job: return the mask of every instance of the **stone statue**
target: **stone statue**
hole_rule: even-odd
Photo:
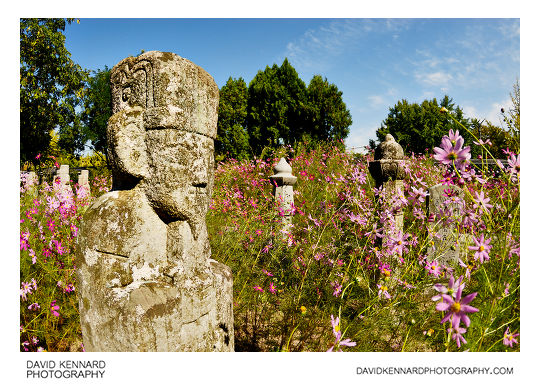
[[[108,123],[107,134],[113,177],[113,190],[97,199],[84,215],[77,243],[78,290],[84,347],[88,351],[234,351],[232,296],[232,274],[228,267],[212,260],[205,219],[213,187],[214,139],[216,135],[219,90],[212,77],[201,68],[175,54],[152,51],[122,60],[111,71],[113,114]]]

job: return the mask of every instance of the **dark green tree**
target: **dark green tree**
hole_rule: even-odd
[[[385,136],[389,133],[400,143],[406,152],[423,153],[426,151],[431,151],[433,147],[439,146],[443,136],[448,134],[449,130],[459,130],[460,134],[464,137],[466,145],[471,145],[473,140],[470,134],[464,130],[446,114],[441,113],[441,108],[445,107],[454,118],[466,127],[470,128],[471,124],[468,119],[464,118],[462,109],[454,104],[449,96],[445,96],[439,103],[435,98],[431,100],[424,100],[421,104],[415,103],[410,103],[404,99],[400,101],[394,106],[389,109],[388,117],[383,121],[381,127],[376,131],[377,138],[380,142],[384,140]],[[375,142],[370,139],[370,147],[374,148]]]
[[[299,139],[304,131],[304,123],[306,96],[306,89],[305,84],[299,77],[296,71],[290,64],[286,58],[279,68],[275,63],[272,67],[268,67],[263,71],[259,71],[250,83],[248,90],[248,99],[247,128],[251,148],[258,154],[266,147],[274,147],[285,144],[290,144]]]
[[[108,120],[112,114],[112,104],[110,82],[110,70],[106,65],[103,70],[94,71],[92,76],[89,78],[83,104],[84,108],[81,114],[81,119],[83,123],[83,136],[90,144],[93,150],[101,153],[107,155],[107,134],[106,132]]]
[[[217,137],[215,142],[216,154],[216,159],[225,158],[247,159],[251,154],[251,149],[249,145],[249,139],[246,128],[246,122],[248,99],[248,88],[243,78],[235,79],[229,77],[226,84],[221,88],[218,112]]]
[[[20,19],[20,146],[21,162],[35,161],[35,156],[39,153],[46,154],[51,140],[51,130],[59,129],[60,145],[70,152],[74,152],[82,150],[84,144],[79,134],[80,130],[80,122],[77,117],[76,108],[80,103],[87,74],[82,68],[71,60],[71,55],[65,47],[65,37],[63,33],[67,24],[71,23],[74,19]]]
[[[326,141],[337,141],[345,139],[349,132],[349,128],[352,123],[351,115],[342,99],[342,92],[338,90],[337,86],[328,82],[327,78],[323,79],[321,75],[315,75],[310,82],[307,88],[307,105],[306,122],[304,128],[304,135],[308,136],[312,139]]]

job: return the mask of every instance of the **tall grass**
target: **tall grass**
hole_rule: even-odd
[[[508,155],[515,160],[497,175],[486,167],[461,170],[441,165],[429,155],[415,156],[408,159],[403,191],[399,195],[376,189],[366,167],[372,155],[362,156],[347,153],[330,144],[322,144],[313,150],[303,148],[283,149],[264,160],[239,161],[233,159],[217,164],[214,192],[207,218],[213,258],[230,266],[234,275],[235,347],[241,351],[379,351],[493,351],[520,350],[514,335],[519,332],[520,302],[519,278],[520,240],[519,175],[515,154]],[[82,212],[103,189],[108,180],[97,181],[90,198],[67,193],[53,185],[29,186],[23,179],[21,188],[21,350],[82,350],[74,277],[73,246]],[[490,239],[487,258],[479,258],[473,242],[462,259],[445,265],[427,257],[434,235],[430,233],[431,223],[442,223],[473,239]],[[293,226],[286,232],[281,225],[282,213],[273,198],[270,176],[274,166],[285,153],[290,154],[289,161],[298,180],[295,186]],[[441,311],[445,298],[432,298],[448,288],[451,276],[462,284],[462,297],[477,293],[469,304],[479,311],[468,313],[470,325],[460,332],[465,341],[450,326],[450,320],[440,323],[447,311]],[[461,216],[444,211],[428,216],[425,193],[430,186],[440,183],[460,185],[465,191]],[[404,228],[400,234],[395,227],[394,218],[399,210],[404,214]],[[453,292],[445,293],[448,301],[458,301]]]

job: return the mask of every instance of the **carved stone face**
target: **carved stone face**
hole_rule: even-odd
[[[145,139],[147,150],[148,174],[144,182],[144,190],[153,208],[164,221],[187,220],[194,229],[204,222],[212,192],[213,181],[214,144],[212,139],[202,135],[175,129],[146,129]]]

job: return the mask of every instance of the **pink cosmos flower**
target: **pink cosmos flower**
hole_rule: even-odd
[[[380,298],[382,294],[383,295],[388,299],[391,299],[391,295],[388,292],[388,287],[384,285],[377,284],[378,290],[379,288],[378,295],[379,299]]]
[[[509,329],[508,326],[504,334],[503,340],[503,344],[507,346],[513,347],[513,343],[519,343],[516,337],[519,336],[519,333],[516,333],[512,334]]]
[[[475,261],[477,258],[482,263],[490,258],[488,253],[493,246],[488,244],[491,242],[491,238],[485,239],[482,233],[479,238],[473,237],[474,243],[475,241],[476,246],[469,246],[469,249],[476,251],[474,257]]]
[[[277,293],[275,292],[277,291],[275,286],[273,282],[271,282],[269,286],[269,291],[273,294]]]
[[[448,294],[455,298],[457,290],[460,286],[463,290],[465,284],[461,282],[463,281],[463,276],[461,276],[455,281],[453,275],[450,275],[448,286],[438,283],[434,285],[434,289],[440,293],[442,293],[432,297],[432,301],[438,301],[442,299],[442,294]]]
[[[455,132],[451,129],[450,128],[449,133],[446,137],[451,141],[452,145],[455,145],[461,141],[461,145],[463,144],[464,140],[459,133],[459,130],[456,130]]]
[[[51,303],[50,307],[50,311],[53,316],[58,317],[59,317],[60,314],[58,313],[59,307],[60,306],[56,305],[56,300],[53,300]]]
[[[519,177],[520,175],[520,157],[519,153],[517,157],[513,154],[512,153],[508,159],[508,170],[511,175],[515,175]]]
[[[35,264],[37,262],[37,258],[35,254],[35,251],[33,249],[29,249],[29,254],[32,258],[32,264]]]
[[[264,292],[264,288],[263,290],[262,287],[257,285],[252,288],[256,291],[263,292]]]
[[[28,246],[29,246],[29,242],[28,242],[30,234],[29,232],[25,231],[26,232],[22,232],[20,236],[20,250],[27,250]]]
[[[392,240],[392,244],[391,253],[392,253],[396,252],[400,257],[402,256],[404,252],[408,252],[408,248],[405,246],[409,243],[405,240],[411,235],[409,234],[403,234],[401,229],[395,237],[390,237],[391,242]]]
[[[421,203],[424,202],[427,195],[427,192],[421,187],[418,189],[417,189],[413,186],[411,187],[412,193],[411,199],[413,204],[417,202]]]
[[[383,264],[379,266],[379,268],[380,272],[386,277],[390,277],[391,273],[392,270],[388,264]]]
[[[434,158],[443,164],[448,165],[454,164],[458,169],[463,169],[465,165],[471,157],[469,145],[463,149],[464,139],[460,136],[457,130],[455,135],[451,129],[449,135],[442,138],[441,147],[436,147],[433,149],[435,153]]]
[[[457,290],[455,298],[447,294],[442,294],[442,302],[437,303],[436,308],[437,310],[446,312],[440,323],[443,323],[450,320],[453,328],[458,329],[461,320],[467,328],[470,324],[470,320],[466,313],[478,312],[478,309],[468,305],[476,296],[477,292],[472,293],[462,298],[462,293],[463,287],[459,286]]]
[[[21,296],[23,300],[26,300],[27,298],[27,294],[31,294],[32,292],[32,284],[29,282],[21,282],[20,296]]]
[[[424,220],[426,219],[426,214],[425,216],[424,210],[417,207],[413,207],[413,216],[419,220],[423,221]]]
[[[475,191],[475,204],[472,206],[475,208],[481,208],[487,213],[489,209],[493,207],[493,205],[489,204],[490,198],[484,196],[484,192],[483,191],[477,192],[479,191]]]
[[[348,216],[350,220],[354,223],[361,225],[364,225],[368,222],[367,221],[366,217],[361,214],[355,215],[353,213],[349,213]]]
[[[425,266],[425,268],[428,272],[428,274],[438,277],[441,273],[441,267],[436,259],[431,262],[427,262]]]
[[[29,308],[27,309],[34,311],[36,311],[40,309],[40,305],[37,303],[33,303],[27,307]]]
[[[328,352],[332,352],[335,347],[339,348],[338,352],[342,352],[341,348],[338,347],[342,346],[347,346],[349,347],[356,346],[356,342],[354,342],[349,339],[341,340],[342,336],[342,334],[340,330],[340,324],[339,317],[334,318],[332,314],[331,316],[331,320],[332,330],[335,337],[335,341],[332,347],[331,347],[326,351]]]
[[[461,346],[461,343],[466,344],[467,342],[463,336],[462,334],[464,334],[467,330],[467,329],[459,327],[455,328],[448,328],[446,332],[451,333],[451,338],[455,341],[458,348],[462,347]]]
[[[335,281],[331,283],[331,285],[333,288],[334,289],[333,294],[336,297],[338,297],[342,290],[342,285],[340,284],[336,281]]]

